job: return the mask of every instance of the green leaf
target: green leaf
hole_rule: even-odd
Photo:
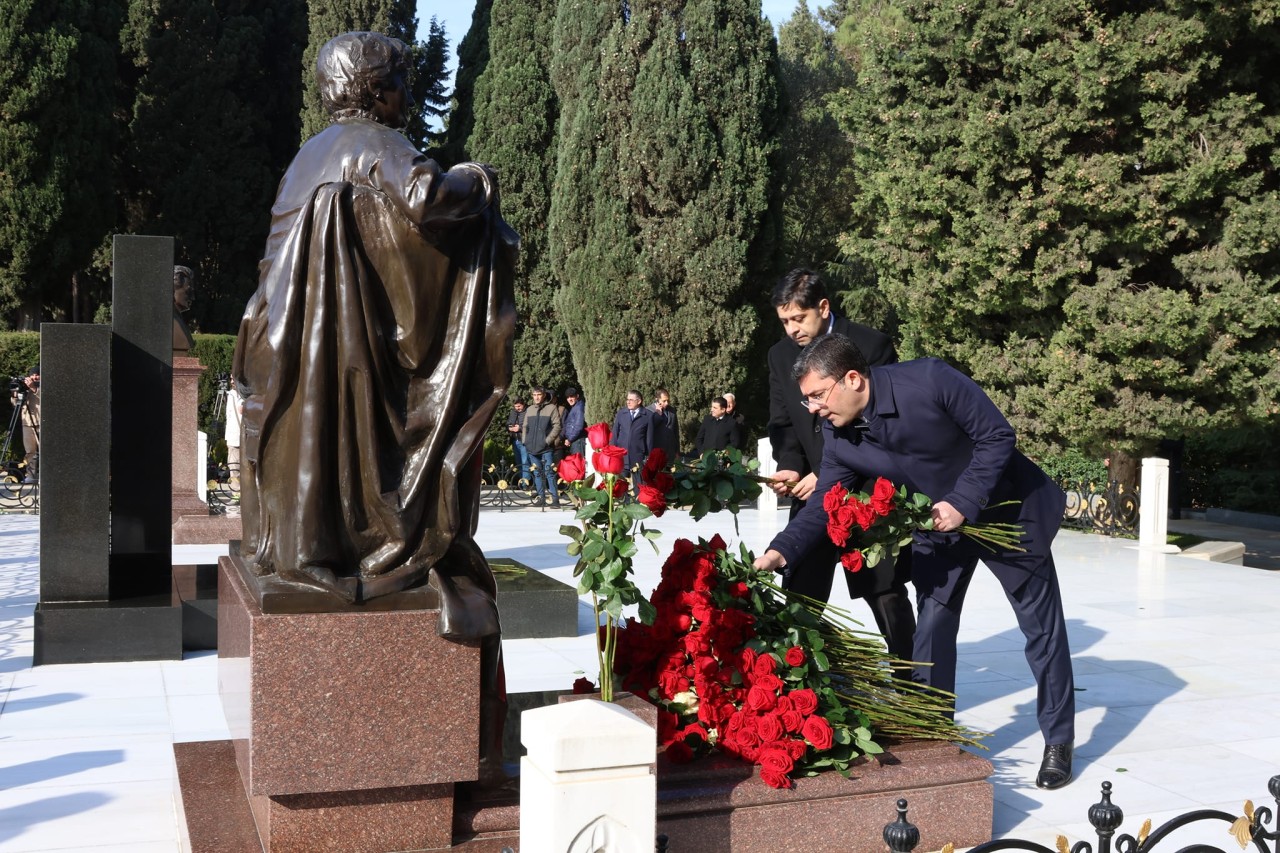
[[[606,547],[606,543],[601,539],[594,536],[585,543],[582,549],[582,559],[587,562],[594,562],[604,555]]]
[[[561,525],[559,529],[560,534],[568,537],[577,542],[582,538],[583,532],[581,528],[575,525]]]
[[[641,598],[638,604],[638,616],[641,623],[648,625],[652,625],[656,618],[657,612],[655,606],[646,599]]]
[[[640,503],[629,503],[624,505],[624,513],[633,520],[637,521],[652,517],[653,513],[644,505]]]
[[[713,489],[715,497],[722,502],[730,500],[734,493],[733,483],[730,480],[720,479],[715,482]]]
[[[821,651],[814,651],[812,656],[815,664],[816,664],[820,671],[825,672],[831,668],[827,656]]]

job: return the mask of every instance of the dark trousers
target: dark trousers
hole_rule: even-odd
[[[870,608],[878,630],[884,637],[890,655],[901,660],[913,660],[914,648],[913,637],[916,627],[915,613],[905,583],[896,581],[882,589],[871,591],[861,587],[859,580],[840,569],[846,577],[851,597],[865,599]],[[828,540],[817,545],[801,560],[787,566],[782,583],[783,588],[825,603],[829,599],[839,559],[839,549]],[[804,502],[792,500],[791,518],[803,507]],[[910,560],[909,552],[904,552],[903,559]]]
[[[1069,743],[1074,740],[1075,703],[1073,673],[1060,593],[1052,558],[1046,548],[1042,560],[1048,560],[1047,571],[1014,575],[1021,583],[1014,583],[1007,571],[996,572],[1026,640],[1025,656],[1037,685],[1037,719],[1046,744]],[[918,576],[936,572],[959,572],[954,584],[945,585],[949,594],[920,594],[914,658],[933,665],[917,668],[913,674],[914,680],[954,693],[957,661],[957,639],[963,602],[979,557],[951,555],[948,548],[939,548],[932,554],[914,554],[914,570]],[[987,555],[982,558],[988,565],[1001,563],[997,556]],[[1025,563],[1025,556],[1019,556],[1020,565]]]

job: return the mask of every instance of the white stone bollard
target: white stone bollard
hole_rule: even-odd
[[[777,495],[770,489],[762,484],[762,489],[757,505],[760,516],[761,526],[772,529],[776,523],[775,517],[779,507]],[[766,437],[759,440],[757,454],[760,464],[758,472],[761,476],[772,477],[777,471],[770,440]]]
[[[521,715],[522,741],[528,752],[521,760],[520,791],[520,848],[523,853],[588,853],[605,850],[615,853],[648,853],[653,850],[656,825],[656,780],[652,768],[656,753],[655,730],[633,714],[612,703],[583,699],[526,711]]]
[[[1170,473],[1168,459],[1149,457],[1142,460],[1140,477],[1139,532],[1139,547],[1170,553],[1177,553],[1179,549],[1167,544],[1167,529]]]
[[[207,503],[208,479],[207,463],[208,455],[208,435],[203,431],[197,431],[196,476],[197,490],[200,500]]]

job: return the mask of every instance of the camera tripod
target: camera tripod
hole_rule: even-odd
[[[4,469],[4,478],[19,482],[23,480],[23,470],[19,461],[11,457],[11,449],[14,435],[23,428],[22,415],[23,410],[28,407],[28,393],[25,386],[20,386],[14,390],[13,399],[14,408],[8,426],[3,445],[0,449],[0,462]]]

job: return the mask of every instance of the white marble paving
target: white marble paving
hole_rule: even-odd
[[[1053,849],[1057,836],[1097,843],[1086,817],[1105,780],[1113,784],[1112,800],[1126,813],[1121,831],[1136,834],[1145,817],[1158,824],[1193,808],[1216,808],[1238,815],[1245,799],[1268,805],[1267,781],[1280,767],[1280,573],[1141,552],[1126,542],[1066,532],[1054,543],[1075,664],[1078,693],[1076,781],[1060,791],[1044,792],[1033,787],[1042,745],[1034,717],[1035,694],[1012,613],[993,577],[980,569],[972,584],[961,629],[958,667],[959,719],[988,733],[995,797],[994,836],[1033,840]],[[172,743],[228,737],[217,693],[217,655],[198,652],[181,661],[32,667],[32,616],[38,588],[38,517],[0,515],[0,852],[176,853],[184,848],[175,797]],[[582,606],[577,637],[504,641],[504,661],[512,693],[567,688],[577,676],[597,674],[589,608]],[[568,513],[522,511],[482,515],[478,539],[489,554],[511,557],[570,584],[573,569],[557,527],[571,520]],[[677,536],[709,537],[718,530],[759,550],[773,533],[754,512],[746,512],[736,533],[731,522],[713,517],[695,524],[683,513],[670,513],[657,524],[664,532],[659,555],[642,548],[636,580],[646,590],[656,583],[662,559]],[[1175,836],[1183,845],[1198,843],[1236,849],[1222,824],[1192,826]],[[848,601],[838,583],[833,601],[871,625],[865,604]],[[217,550],[176,549],[175,563],[210,561]]]

